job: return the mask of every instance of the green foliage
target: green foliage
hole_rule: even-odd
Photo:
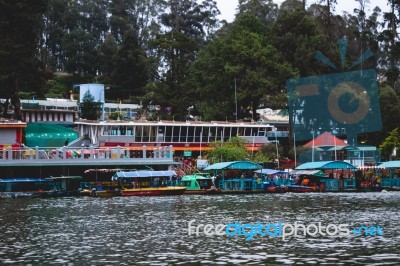
[[[0,1],[0,36],[2,36],[0,44],[0,98],[4,98],[14,106],[14,115],[16,119],[21,119],[19,92],[23,90],[27,90],[31,91],[40,89],[43,84],[43,75],[44,69],[43,65],[39,62],[37,54],[38,50],[38,41],[40,34],[40,27],[41,19],[46,7],[46,1],[42,0],[36,0],[32,1],[24,0],[19,1]],[[6,117],[8,107],[6,103],[3,114]]]
[[[205,153],[211,164],[212,163],[230,161],[236,161],[245,160],[250,158],[250,154],[246,149],[244,140],[238,137],[234,137],[227,142],[215,142],[209,145],[214,146],[214,149]]]
[[[386,160],[391,160],[393,151],[396,150],[396,155],[399,151],[400,141],[400,135],[397,127],[395,129],[389,132],[389,135],[379,147],[379,150],[384,158],[386,158]]]
[[[148,62],[145,54],[139,44],[136,33],[132,30],[125,31],[124,40],[113,58],[113,69],[111,75],[111,88],[113,91],[114,97],[121,99],[128,98],[132,95],[135,96],[144,94],[144,88],[148,81]]]
[[[122,111],[118,112],[113,112],[110,114],[109,115],[109,119],[112,120],[118,120],[118,119],[122,120],[124,119],[126,114],[124,113],[126,112],[121,112]]]

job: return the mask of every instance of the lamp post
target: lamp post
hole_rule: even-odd
[[[297,165],[297,157],[296,144],[295,133],[293,133],[293,140],[294,150],[295,164],[295,168]]]
[[[314,162],[314,144],[315,146],[314,139],[315,131],[313,130],[311,131],[312,137],[312,162]]]
[[[337,157],[336,142],[336,136],[337,132],[335,127],[332,131],[332,133],[334,137],[334,151],[335,161],[337,161]]]
[[[277,162],[278,170],[280,166],[279,161],[279,151],[278,146],[277,135],[277,131],[274,131],[275,137],[276,150]]]

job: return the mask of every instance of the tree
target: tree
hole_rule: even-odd
[[[385,73],[389,83],[397,91],[396,82],[399,76],[400,72],[398,65],[399,61],[400,53],[400,44],[397,29],[399,24],[400,18],[400,2],[397,0],[388,0],[388,4],[390,5],[390,12],[384,12],[384,22],[382,26],[386,28],[380,33],[379,39],[382,43],[382,47],[385,53],[385,57],[383,57],[381,63],[385,65],[387,68]]]
[[[219,120],[234,119],[236,110],[235,101],[238,105],[238,119],[246,118],[250,110],[254,113],[260,105],[268,106],[272,101],[282,107],[286,105],[286,97],[280,97],[285,101],[276,103],[279,96],[284,94],[285,83],[287,79],[298,74],[292,68],[281,56],[271,43],[265,24],[250,13],[241,15],[224,35],[219,36],[209,43],[201,52],[191,68],[191,75],[192,87],[196,89],[196,99],[200,99],[196,105],[204,119],[215,119]]]
[[[379,147],[379,150],[381,153],[386,159],[386,160],[390,160],[393,158],[391,158],[394,151],[396,151],[396,155],[397,154],[400,144],[400,135],[397,127],[395,129],[389,132],[389,135]]]
[[[262,21],[267,24],[271,23],[275,21],[278,14],[278,5],[276,4],[271,0],[239,0],[238,11],[236,15],[236,19],[241,15],[245,13],[249,13],[253,15]]]
[[[36,90],[43,85],[44,68],[38,59],[39,30],[41,25],[41,19],[46,7],[46,0],[35,0],[31,1],[25,0],[19,1],[0,1],[0,36],[2,36],[2,40],[0,44],[0,97],[6,99],[3,114],[6,117],[9,101],[14,107],[14,118],[21,119],[19,92],[24,89]]]
[[[159,67],[162,71],[158,82],[153,83],[158,87],[157,92],[164,101],[157,104],[169,103],[175,115],[183,116],[187,113],[186,109],[193,104],[193,89],[186,83],[189,73],[190,66],[196,58],[198,51],[202,48],[209,38],[213,36],[214,30],[218,25],[218,21],[216,17],[219,13],[215,1],[210,0],[206,0],[200,3],[194,0],[170,0],[166,2],[165,13],[160,14],[160,19],[163,31],[151,42],[153,48],[161,60]],[[146,93],[151,93],[154,91],[149,91]]]
[[[81,118],[91,120],[97,120],[99,117],[99,115],[101,103],[97,102],[94,102],[94,96],[89,92],[91,91],[87,90],[84,95],[82,99],[82,103],[80,103],[80,108]]]
[[[245,147],[245,142],[242,138],[238,137],[232,137],[229,141],[224,143],[219,141],[209,144],[215,149],[209,151],[204,155],[209,159],[210,163],[222,162],[231,161],[241,161],[250,158],[250,154]]]
[[[121,99],[126,99],[132,96],[140,97],[144,95],[144,88],[149,79],[148,62],[145,53],[140,46],[137,37],[136,32],[132,30],[125,31],[124,39],[113,59],[113,71],[111,77],[111,86],[114,91],[114,97]]]

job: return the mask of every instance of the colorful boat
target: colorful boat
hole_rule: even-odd
[[[182,186],[186,186],[186,189],[185,194],[217,194],[221,193],[221,190],[217,188],[216,187],[211,177],[207,174],[199,173],[194,173],[196,174],[182,176],[181,183]]]
[[[173,171],[147,171],[141,170],[139,171],[121,171],[114,174],[112,180],[114,181],[116,180],[120,182],[122,186],[121,195],[124,196],[160,196],[181,195],[185,193],[186,187],[184,186],[178,186],[178,182],[176,178],[176,173]]]

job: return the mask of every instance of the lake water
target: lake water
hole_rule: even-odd
[[[46,199],[17,199],[0,201],[0,264],[13,264],[108,265],[112,264],[131,265],[160,265],[237,264],[256,265],[260,264],[277,265],[285,264],[290,265],[400,265],[400,192],[379,192],[373,193],[333,193],[232,195],[188,195],[173,197],[119,197],[107,199],[86,197]],[[380,226],[383,230],[383,236],[359,236],[353,234],[349,236],[293,236],[284,242],[281,237],[255,236],[252,240],[246,241],[244,236],[207,236],[202,233],[198,236],[193,233],[188,236],[188,223],[193,220],[195,226],[201,223],[220,224],[229,224],[234,222],[255,224],[259,221],[266,224],[279,222],[292,223],[299,221],[305,224],[350,224],[349,228],[360,226]]]

